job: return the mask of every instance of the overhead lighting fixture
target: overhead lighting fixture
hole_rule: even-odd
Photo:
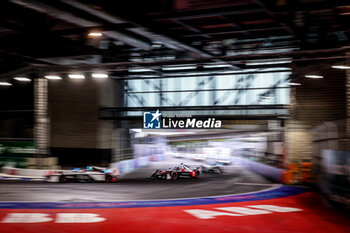
[[[212,64],[210,65],[203,65],[204,68],[228,68],[233,66],[229,64]]]
[[[157,78],[161,76],[157,75],[128,75],[128,77],[133,78]]]
[[[296,83],[290,82],[291,83],[287,83],[291,86],[300,86],[301,84],[300,83]]]
[[[8,82],[0,82],[0,86],[12,86],[12,84]]]
[[[14,77],[15,80],[25,82],[29,82],[32,80],[26,77]]]
[[[69,74],[68,77],[72,79],[85,79],[85,76],[80,74]]]
[[[141,68],[134,68],[132,69],[127,70],[130,72],[150,72],[155,71],[151,69]]]
[[[323,76],[319,75],[305,75],[306,78],[321,79],[324,78]]]
[[[92,73],[91,77],[92,76],[94,78],[102,79],[107,78],[108,78],[108,74],[104,73]]]
[[[161,69],[167,71],[178,70],[186,70],[197,69],[197,66],[167,66],[169,67],[164,67]]]
[[[350,6],[340,6],[339,8],[340,12],[339,15],[350,15]]]
[[[160,42],[153,42],[152,47],[155,48],[161,48],[162,47],[162,43]]]
[[[278,60],[274,61],[267,61],[257,62],[259,61],[254,62],[246,63],[247,66],[251,66],[266,65],[271,65],[286,64],[292,63],[292,61],[288,60]]]
[[[92,32],[88,33],[88,36],[92,38],[98,38],[103,36],[104,35],[100,32]]]
[[[47,79],[52,80],[58,80],[63,79],[59,76],[52,75],[43,76]]]
[[[336,66],[332,66],[332,68],[339,69],[350,69],[350,66],[342,65],[334,65]]]

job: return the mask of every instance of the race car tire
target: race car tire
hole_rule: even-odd
[[[62,183],[66,183],[67,181],[66,176],[62,174],[59,176],[59,182]]]
[[[75,180],[75,181],[85,183],[89,183],[93,182],[93,179],[88,175],[82,174],[78,174],[80,175],[76,175]]]
[[[158,179],[160,177],[156,175],[158,174],[157,173],[161,170],[157,169],[151,176],[151,177],[155,177],[155,175]]]
[[[171,174],[170,175],[172,180],[176,180],[178,177],[178,173],[176,172],[171,172]]]
[[[112,176],[108,174],[105,176],[105,182],[107,183],[111,183],[112,181]]]
[[[197,170],[195,172],[195,177],[198,177],[200,174],[200,172],[201,171]]]

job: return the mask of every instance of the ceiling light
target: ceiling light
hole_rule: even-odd
[[[271,65],[284,64],[293,63],[289,60],[277,60],[275,61],[267,61],[257,62],[259,61],[254,62],[246,63],[247,66],[251,66],[266,65]]]
[[[228,64],[213,64],[209,65],[205,65],[202,67],[207,68],[225,68],[232,67],[232,65]]]
[[[135,69],[130,69],[127,71],[132,72],[150,72],[155,71],[151,69],[139,68],[133,68]]]
[[[43,76],[47,79],[52,80],[58,80],[63,79],[61,77],[53,75],[52,75]]]
[[[69,74],[68,77],[72,79],[85,79],[85,76],[80,74]]]
[[[8,82],[0,82],[0,86],[12,86],[12,84]]]
[[[324,78],[323,76],[319,75],[305,75],[306,79],[307,78],[319,79]]]
[[[94,78],[99,78],[103,79],[104,78],[108,78],[108,74],[102,73],[93,73],[92,76]]]
[[[171,66],[167,67],[163,67],[162,70],[169,70],[167,71],[176,70],[186,70],[195,69],[198,67],[196,66]]]
[[[157,75],[128,75],[128,77],[133,78],[157,78],[161,76]]]
[[[332,68],[339,69],[350,69],[350,66],[340,65],[334,65],[336,66],[332,66]]]
[[[103,34],[100,32],[92,32],[88,33],[88,36],[92,38],[95,38],[102,37]]]
[[[18,81],[29,82],[32,80],[26,77],[14,77],[14,79]]]
[[[287,83],[291,86],[300,86],[301,84],[300,83],[296,83],[290,82],[291,83]]]
[[[162,43],[160,42],[153,42],[152,47],[155,48],[161,48],[162,47]]]

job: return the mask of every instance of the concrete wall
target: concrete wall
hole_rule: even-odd
[[[111,156],[112,145],[111,140],[113,128],[113,122],[100,120],[98,116],[98,110],[100,106],[113,106],[114,96],[114,81],[111,79],[93,79],[88,77],[84,80],[74,80],[65,78],[61,80],[49,80],[49,113],[51,132],[51,153],[60,158],[60,163],[63,164],[70,162],[74,164],[81,162],[88,164],[97,163],[105,163],[109,161]]]
[[[308,67],[297,66],[293,68],[294,77],[293,82],[298,82],[302,85],[294,87],[291,93],[291,100],[290,119],[286,121],[285,138],[287,149],[288,162],[300,162],[304,160],[312,160],[314,155],[313,140],[313,136],[310,130],[313,127],[326,121],[332,121],[346,118],[346,76],[344,70],[331,69],[329,64],[317,64]],[[304,78],[303,75],[317,72],[325,77],[322,79],[312,79]]]

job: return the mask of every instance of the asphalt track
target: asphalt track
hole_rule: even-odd
[[[24,233],[43,232],[53,233],[60,232],[74,233],[79,232],[134,233],[157,233],[162,232],[175,233],[184,231],[194,233],[207,233],[211,232],[222,233],[236,232],[249,233],[261,232],[266,233],[283,233],[287,232],[300,233],[309,233],[313,232],[326,233],[350,232],[349,217],[339,213],[324,204],[318,195],[302,187],[289,186],[274,184],[260,176],[241,167],[235,165],[226,167],[224,175],[210,174],[203,174],[197,179],[179,179],[175,181],[156,180],[147,178],[155,169],[178,165],[180,159],[156,163],[123,176],[117,183],[75,183],[61,184],[37,182],[0,182],[0,233],[20,232]],[[199,163],[186,162],[196,167]]]
[[[177,166],[182,162],[184,162],[192,167],[200,166],[200,162],[178,159],[172,159],[166,161],[153,163],[146,167],[140,168],[123,176],[115,183],[52,183],[28,181],[0,181],[0,202],[94,202],[117,201],[166,199],[200,197],[224,195],[246,193],[259,191],[273,187],[275,185],[261,176],[238,165],[224,166],[224,174],[214,174],[202,173],[199,178],[181,178],[177,180],[159,180],[149,176],[157,169],[165,169],[169,167]]]

